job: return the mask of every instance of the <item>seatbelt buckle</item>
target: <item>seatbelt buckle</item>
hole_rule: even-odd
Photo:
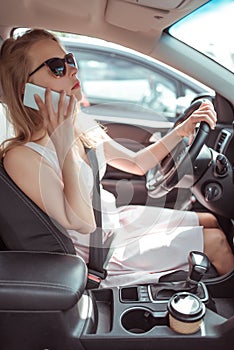
[[[86,289],[93,289],[98,288],[101,282],[101,278],[97,276],[90,273],[88,273],[87,283],[86,285]]]
[[[103,272],[92,270],[93,269],[88,269],[88,275],[86,289],[89,289],[98,288],[101,282],[101,280],[105,279],[107,274],[106,270],[101,271]]]

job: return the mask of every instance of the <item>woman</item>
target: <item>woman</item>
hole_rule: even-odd
[[[96,147],[102,177],[107,163],[121,170],[140,175],[144,174],[166,156],[179,142],[185,136],[192,135],[197,122],[206,121],[213,130],[216,123],[216,114],[211,103],[203,103],[200,108],[161,140],[136,153],[124,148],[113,140],[98,126],[91,127],[92,132],[84,131],[86,122],[78,112],[76,104],[82,97],[81,87],[76,75],[78,70],[72,55],[67,55],[56,38],[51,34],[42,30],[32,30],[17,39],[8,39],[2,45],[0,63],[3,95],[15,132],[15,137],[2,145],[1,153],[6,171],[17,185],[43,210],[67,229],[74,243],[77,253],[88,263],[88,255],[89,235],[95,230],[95,220],[92,205],[92,174],[84,146]],[[155,281],[162,275],[178,269],[187,269],[187,256],[192,249],[205,252],[220,274],[224,274],[234,268],[234,257],[223,232],[219,227],[216,219],[212,214],[187,212],[143,206],[128,206],[117,209],[112,194],[102,190],[103,225],[106,238],[114,232],[115,237],[112,243],[113,253],[107,265],[108,276],[102,283],[102,287]],[[45,104],[37,94],[35,98],[39,111],[23,106],[24,89],[27,82],[46,87]],[[54,110],[51,97],[51,90],[59,91],[60,95],[57,114]],[[65,95],[71,96],[68,107],[65,102]]]

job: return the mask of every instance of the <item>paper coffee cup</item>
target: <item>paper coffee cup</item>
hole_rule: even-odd
[[[170,299],[168,303],[169,321],[170,328],[175,331],[182,334],[191,334],[197,332],[199,329],[206,311],[205,306],[202,302],[199,297],[191,293],[185,292],[178,292]]]

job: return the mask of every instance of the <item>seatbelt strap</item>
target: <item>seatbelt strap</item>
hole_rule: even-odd
[[[102,225],[102,213],[101,208],[100,187],[100,183],[99,168],[95,150],[86,148],[86,152],[92,169],[94,183],[93,188],[93,196],[92,201],[95,219],[96,221],[96,230],[92,233],[90,235],[89,259],[88,268],[88,279],[87,288],[96,288],[100,285],[101,280],[106,278],[106,271],[104,268],[104,264],[109,248],[105,247],[103,242]]]

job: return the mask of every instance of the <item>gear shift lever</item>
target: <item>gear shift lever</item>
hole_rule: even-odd
[[[197,251],[191,251],[188,257],[189,268],[189,272],[186,280],[180,280],[172,282],[168,281],[156,284],[151,285],[150,289],[153,300],[164,300],[168,299],[178,292],[186,292],[196,294],[202,301],[206,301],[209,299],[208,292],[204,283],[200,282],[201,279],[207,271],[210,265],[209,259],[204,253]]]
[[[210,265],[209,259],[207,257],[204,253],[197,251],[191,251],[188,258],[189,266],[189,272],[188,276],[186,280],[186,288],[190,288],[191,292],[196,293],[198,286],[199,282],[204,275],[207,271]]]

